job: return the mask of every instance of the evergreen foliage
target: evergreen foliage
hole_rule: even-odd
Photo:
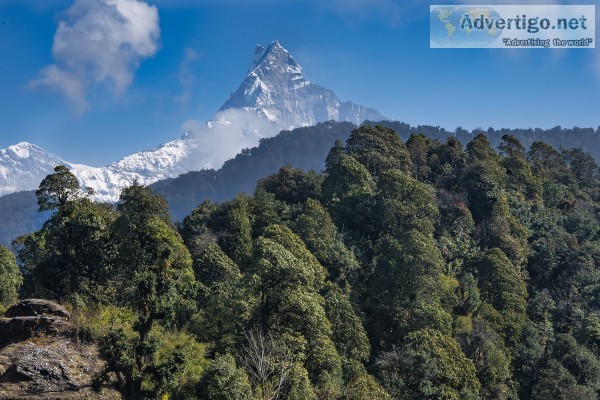
[[[97,377],[95,386],[114,385],[128,398],[279,399],[592,399],[600,397],[600,171],[592,156],[581,149],[557,149],[541,141],[521,142],[521,131],[455,132],[456,136],[439,138],[440,128],[397,125],[398,134],[386,125],[359,127],[321,156],[322,173],[280,165],[257,183],[253,194],[239,194],[221,203],[203,201],[178,226],[172,222],[166,199],[139,184],[125,189],[117,207],[93,203],[60,167],[38,189],[39,207],[51,216],[41,229],[14,242],[23,283],[11,253],[0,247],[0,304],[10,304],[20,295],[45,297],[72,304],[80,330],[96,341],[107,362],[105,373]],[[247,152],[224,169],[250,162]],[[332,124],[319,129],[338,129]]]

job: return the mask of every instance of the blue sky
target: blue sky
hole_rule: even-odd
[[[600,123],[600,49],[545,50],[465,49],[429,49],[429,3],[420,1],[366,0],[147,0],[0,0],[0,149],[21,141],[29,141],[69,161],[97,166],[180,137],[185,120],[208,120],[244,78],[255,47],[278,39],[303,67],[305,78],[334,90],[340,99],[373,107],[392,119],[417,124],[439,125],[449,129],[487,127],[597,127]],[[107,55],[78,41],[81,33],[58,29],[62,21],[72,24],[98,11],[104,20],[112,18],[104,3],[141,3],[134,31],[115,30],[115,43],[135,37],[125,50]],[[69,44],[53,54],[53,45],[57,40]],[[119,20],[109,22],[121,28]]]

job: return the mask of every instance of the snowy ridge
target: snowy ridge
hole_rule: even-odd
[[[232,158],[243,149],[256,146],[261,138],[275,136],[280,130],[312,125],[329,120],[346,121],[359,124],[366,120],[383,120],[383,116],[376,110],[349,102],[341,102],[333,91],[307,81],[302,75],[302,68],[287,51],[276,40],[266,48],[261,45],[257,46],[246,77],[239,87],[208,122],[204,124],[197,123],[179,139],[162,145],[153,150],[142,151],[123,158],[104,167],[94,167],[66,162],[36,146],[25,142],[0,150],[0,196],[17,191],[36,189],[43,178],[59,164],[68,166],[83,186],[93,188],[98,201],[116,202],[123,188],[135,182],[146,185],[191,171],[210,168],[218,168],[228,159]]]
[[[37,146],[24,142],[0,150],[0,196],[19,191],[36,189],[43,178],[52,172],[54,167],[58,165],[64,165],[70,168],[84,187],[92,187],[96,193],[96,198],[101,201],[117,201],[120,194],[120,189],[136,181],[142,184],[149,184],[161,179],[178,175],[186,171],[176,162],[182,158],[193,148],[182,140],[178,140],[159,147],[157,150],[140,152],[104,167],[97,168],[68,162],[46,152]]]
[[[159,180],[177,176],[187,171],[179,164],[195,147],[183,140],[176,140],[161,146],[154,150],[143,151],[126,157],[105,167],[98,168],[77,164],[71,164],[71,170],[83,186],[94,189],[96,199],[100,201],[114,202],[118,200],[122,188],[130,185],[135,181],[144,185],[148,185]]]

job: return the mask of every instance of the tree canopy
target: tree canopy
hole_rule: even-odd
[[[255,187],[219,203],[196,197],[198,205],[181,223],[173,223],[165,198],[139,184],[125,189],[117,206],[94,203],[63,166],[45,179],[37,192],[39,207],[51,216],[41,229],[13,242],[17,257],[0,247],[0,304],[8,305],[21,296],[45,297],[67,303],[77,313],[90,316],[79,329],[97,343],[106,363],[106,371],[95,379],[95,386],[112,385],[128,398],[287,399],[592,399],[600,397],[600,169],[590,154],[581,149],[562,149],[538,140],[522,142],[522,131],[456,131],[438,139],[439,127],[379,126],[366,125],[340,135],[327,156],[321,153],[323,172],[305,171],[285,164],[260,180]],[[252,158],[248,151],[237,158],[242,165]],[[223,167],[242,174],[233,162]]]

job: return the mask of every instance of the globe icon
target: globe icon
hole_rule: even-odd
[[[474,28],[475,20],[483,18],[486,22],[495,21],[501,17],[495,10],[490,7],[462,6],[445,6],[432,9],[430,12],[430,39],[439,46],[450,47],[483,47],[491,43],[500,37],[502,30],[498,29],[494,26],[489,27],[486,23],[481,30]]]

